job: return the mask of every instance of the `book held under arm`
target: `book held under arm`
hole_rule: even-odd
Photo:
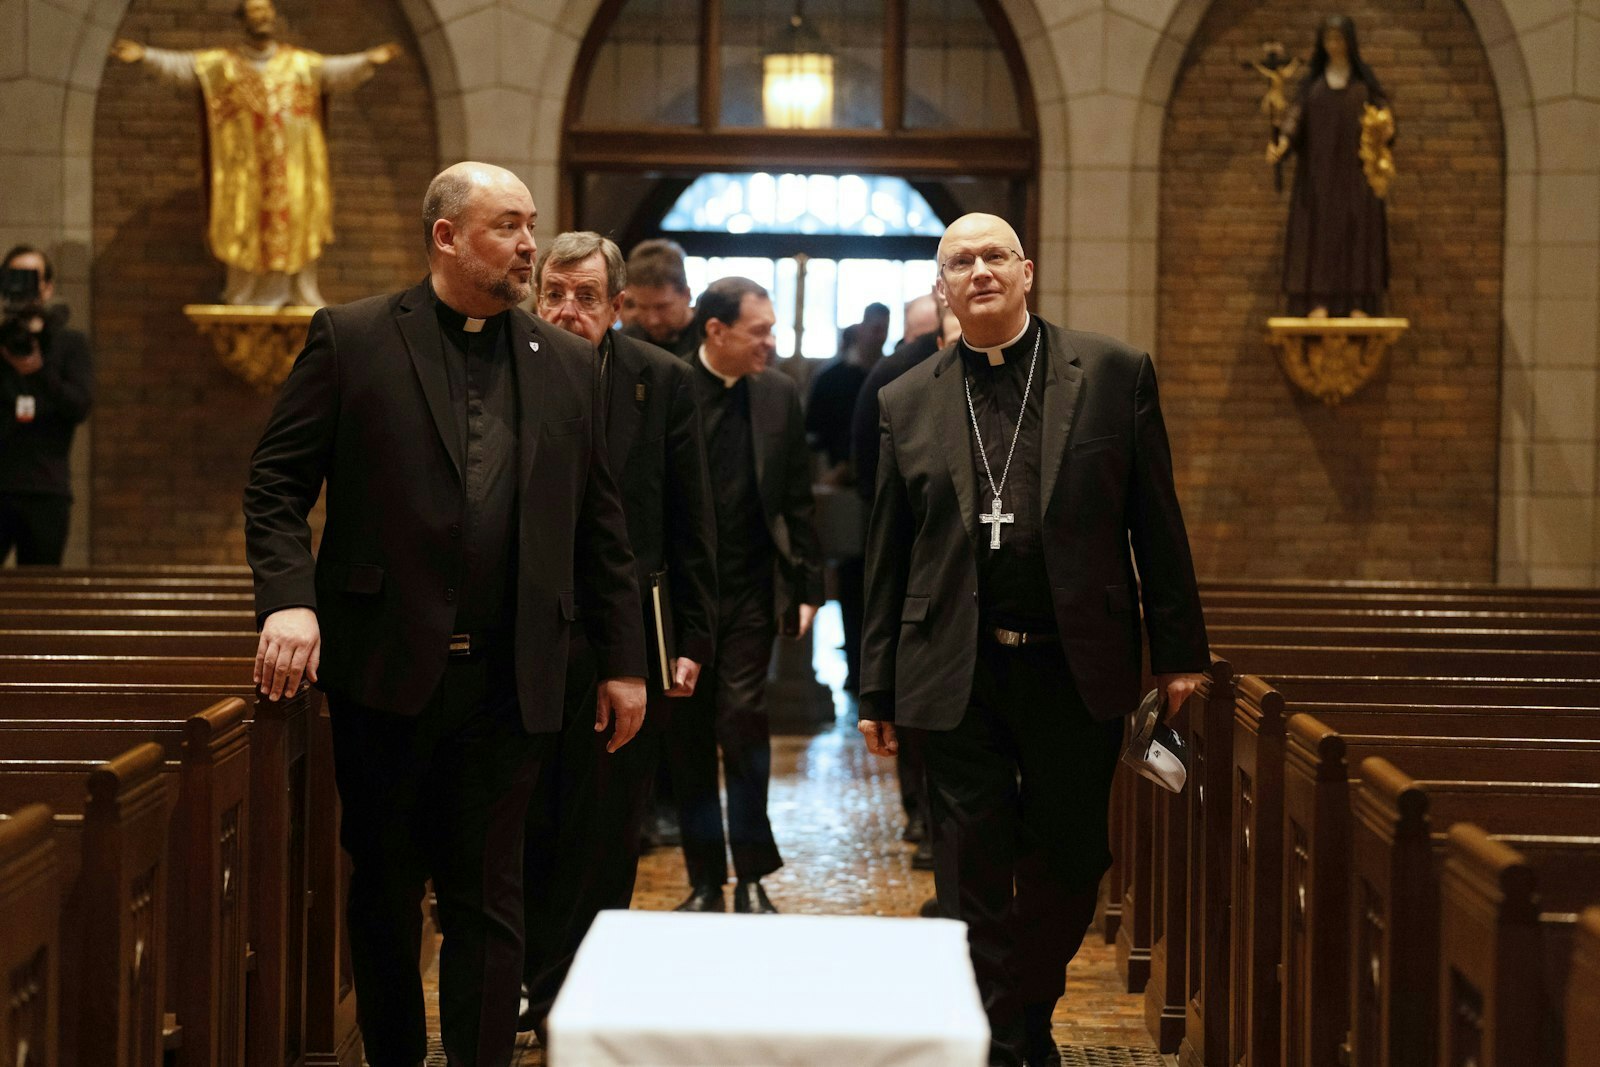
[[[647,635],[652,673],[657,673],[662,692],[670,690],[674,683],[673,665],[677,657],[676,640],[667,569],[651,572],[648,578],[649,605]]]

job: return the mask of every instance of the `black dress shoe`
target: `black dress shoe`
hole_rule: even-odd
[[[726,912],[726,905],[721,884],[694,888],[688,898],[673,910],[680,912]]]
[[[906,825],[900,838],[903,842],[916,844],[922,842],[927,837],[926,822],[920,814],[908,816]]]
[[[779,911],[771,902],[758,880],[737,882],[734,891],[734,911],[738,913],[761,914],[775,914]]]
[[[1024,1046],[1024,1062],[1027,1067],[1062,1067],[1063,1060],[1054,1039],[1051,1021],[1054,1008],[1054,1002],[1026,1005],[1023,1012]]]
[[[940,914],[937,897],[929,897],[920,905],[919,912],[919,916],[927,918],[939,918]]]

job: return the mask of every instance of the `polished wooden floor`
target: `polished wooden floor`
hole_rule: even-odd
[[[769,810],[786,865],[763,882],[778,909],[791,913],[913,916],[932,893],[932,875],[911,869],[912,846],[900,842],[903,818],[893,763],[869,756],[858,739],[846,698],[836,697],[840,718],[837,728],[815,737],[775,737]],[[1067,992],[1055,1015],[1055,1034],[1069,1065],[1162,1065],[1143,1026],[1141,999],[1123,992],[1114,966],[1114,953],[1093,930],[1069,970]],[[662,911],[674,907],[687,893],[683,862],[678,849],[657,849],[643,858],[633,907]],[[819,620],[818,649],[818,677],[836,686],[843,681],[843,659],[830,650],[838,643],[837,616],[831,603]],[[532,1034],[523,1036],[514,1067],[540,1067],[545,1061]],[[430,1014],[437,1009],[433,974],[427,982]],[[429,1025],[436,1042],[438,1022],[435,1015]]]

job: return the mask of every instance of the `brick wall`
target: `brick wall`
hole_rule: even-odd
[[[162,84],[145,70],[112,61],[102,82],[95,114],[93,320],[100,386],[93,444],[92,550],[95,563],[237,563],[244,559],[240,500],[250,455],[272,404],[225,370],[180,311],[183,304],[219,301],[224,269],[206,251],[199,95]],[[394,0],[337,3],[278,0],[282,39],[330,54],[358,51],[388,39],[406,50],[360,89],[330,97],[328,125],[333,182],[335,242],[320,261],[319,274],[324,299],[337,303],[403,287],[423,274],[419,202],[437,163],[432,98],[409,26]],[[236,41],[241,33],[231,4],[133,0],[118,35],[167,48],[192,49]]]
[[[1301,0],[1219,0],[1208,10],[1178,77],[1164,130],[1160,199],[1159,352],[1163,397],[1191,539],[1201,575],[1488,580],[1494,579],[1504,178],[1502,130],[1493,78],[1472,21],[1455,0],[1354,0],[1341,9],[1355,20],[1363,55],[1392,98],[1399,131],[1395,154],[1399,175],[1390,193],[1391,314],[1410,317],[1413,328],[1392,351],[1383,377],[1337,408],[1305,397],[1287,383],[1265,338],[1265,319],[1280,311],[1281,243],[1293,170],[1286,165],[1283,193],[1276,192],[1263,157],[1267,133],[1257,105],[1266,81],[1241,65],[1256,57],[1260,42],[1276,38],[1308,60],[1318,15]]]

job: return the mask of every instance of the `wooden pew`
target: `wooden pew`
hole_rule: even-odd
[[[1364,1062],[1387,1062],[1396,1066],[1434,1062],[1438,990],[1440,874],[1448,827],[1457,822],[1475,822],[1490,834],[1539,834],[1588,837],[1600,826],[1600,785],[1589,783],[1524,783],[1416,779],[1382,757],[1370,757],[1361,763],[1361,782],[1352,793],[1351,952],[1359,962],[1351,1028]]]
[[[0,924],[0,1000],[7,1008],[0,1012],[0,1046],[13,1064],[56,1064],[61,960],[60,924],[62,900],[59,853],[54,836],[52,810],[46,805],[32,804],[10,816],[0,815],[0,914],[6,918]]]
[[[0,653],[15,654],[88,655],[115,653],[124,656],[151,656],[167,658],[187,656],[218,656],[254,660],[258,638],[254,631],[232,630],[202,631],[150,631],[130,629],[99,629],[53,630],[38,629],[34,630],[0,630]]]
[[[1228,893],[1228,881],[1213,874],[1229,870],[1233,725],[1236,681],[1231,664],[1213,655],[1208,694],[1201,715],[1189,717],[1190,775],[1187,789],[1189,824],[1185,894],[1187,911],[1185,972],[1184,1031],[1178,1047],[1179,1063],[1188,1067],[1205,1063],[1222,1064],[1227,1058],[1229,1032],[1229,954],[1233,923],[1239,920]]]
[[[1222,646],[1213,641],[1212,653],[1265,674],[1278,671],[1329,676],[1362,675],[1375,678],[1417,676],[1437,679],[1479,677],[1482,684],[1500,685],[1512,679],[1541,678],[1557,680],[1564,689],[1572,679],[1588,691],[1585,703],[1600,704],[1600,655],[1589,649],[1516,648],[1517,637],[1507,637],[1509,647],[1465,651],[1449,647],[1447,635],[1436,639],[1448,647],[1407,647],[1259,645]],[[1121,884],[1113,883],[1113,898],[1118,901],[1117,964],[1130,992],[1142,991],[1147,980],[1155,898],[1153,789],[1125,775],[1112,799],[1121,832],[1121,855],[1115,873]],[[1280,734],[1263,739],[1273,760],[1281,758]],[[1270,785],[1276,786],[1278,771],[1269,767]]]
[[[1578,919],[1569,971],[1565,1012],[1566,1034],[1566,1067],[1600,1067],[1600,907],[1592,906],[1583,911]]]
[[[1211,902],[1213,907],[1224,910],[1223,916],[1208,915],[1206,901],[1193,902],[1190,890],[1200,891],[1199,864],[1204,862],[1209,798],[1225,795],[1226,777],[1221,779],[1222,790],[1213,789],[1208,781],[1207,719],[1217,719],[1223,711],[1230,715],[1233,701],[1232,670],[1227,661],[1214,658],[1199,689],[1167,722],[1189,744],[1189,780],[1183,793],[1175,795],[1149,786],[1154,816],[1153,851],[1154,906],[1151,910],[1150,975],[1143,992],[1146,1026],[1165,1054],[1178,1052],[1192,1014],[1201,1028],[1204,996],[1200,954],[1189,951],[1191,925],[1214,920],[1220,929],[1226,930],[1225,901]]]
[[[255,965],[248,984],[247,1062],[278,1065],[306,1055],[318,1062],[359,1067],[361,1052],[353,989],[348,974],[344,905],[347,865],[338,842],[338,804],[332,769],[331,736],[319,696],[312,690],[282,702],[257,701],[251,726],[252,776],[249,901],[250,939]],[[77,715],[111,693],[134,701],[128,690],[142,690],[159,697],[183,694],[252,695],[249,660],[221,657],[105,656],[74,657],[0,656],[0,678],[49,678],[38,683],[0,683],[0,700],[45,687],[72,694]]]
[[[1310,646],[1359,646],[1365,648],[1484,650],[1525,650],[1574,651],[1592,655],[1600,651],[1600,619],[1578,615],[1572,619],[1583,626],[1563,628],[1514,628],[1509,625],[1465,627],[1431,626],[1421,622],[1383,626],[1261,625],[1208,625],[1208,634],[1214,648],[1219,650],[1267,644],[1277,647]]]
[[[1351,606],[1320,608],[1295,605],[1270,606],[1206,606],[1208,633],[1235,627],[1309,628],[1327,631],[1381,629],[1400,627],[1446,628],[1453,629],[1498,628],[1525,630],[1594,630],[1600,617],[1590,610],[1554,610],[1549,604],[1516,604],[1506,608],[1446,608],[1421,606],[1364,608]],[[0,604],[4,604],[4,592],[0,589]]]
[[[1440,947],[1437,974],[1439,1012],[1436,1025],[1441,1062],[1452,1067],[1508,1067],[1533,1062],[1559,1067],[1567,1046],[1562,1019],[1579,910],[1600,900],[1600,836],[1570,837],[1520,834],[1492,837],[1476,824],[1459,822],[1449,830],[1441,880]],[[1567,1021],[1580,1028],[1585,1024],[1575,1017]]]
[[[0,749],[8,759],[39,760],[92,758],[122,750],[135,742],[152,741],[164,747],[167,768],[177,770],[176,802],[168,835],[169,900],[166,1005],[175,1012],[181,1032],[180,1065],[226,1065],[242,1063],[246,988],[249,794],[251,786],[245,704],[236,698],[221,700],[184,718],[192,703],[173,703],[160,718],[128,718],[126,707],[102,697],[99,718],[66,718],[64,702],[36,694],[7,700],[0,710]]]
[[[194,607],[175,607],[43,608],[31,605],[26,607],[0,606],[0,632],[27,631],[81,631],[101,632],[105,630],[170,632],[175,630],[215,632],[225,630],[254,635],[253,616],[230,608]]]
[[[1228,950],[1229,1054],[1220,1062],[1235,1063],[1244,1058],[1261,1067],[1277,1063],[1282,1041],[1280,975],[1284,854],[1283,795],[1285,717],[1299,704],[1287,703],[1279,680],[1245,674],[1236,684],[1230,775],[1231,806],[1229,864],[1206,872],[1214,881],[1213,896],[1224,895],[1233,903],[1232,941]],[[1370,709],[1387,699],[1400,717],[1417,710],[1467,696],[1485,706],[1547,705],[1562,698],[1600,707],[1600,687],[1586,679],[1525,684],[1512,679],[1451,677],[1441,682],[1432,662],[1418,656],[1410,664],[1427,670],[1425,677],[1342,678],[1324,671],[1328,687],[1342,698],[1360,698]],[[1320,688],[1302,678],[1295,690],[1304,698],[1316,697]],[[1535,715],[1531,734],[1543,726]]]
[[[1463,629],[1600,630],[1600,595],[1593,590],[1521,590],[1474,586],[1440,587],[1431,583],[1242,583],[1229,592],[1224,583],[1204,582],[1201,587],[1209,624],[1224,637],[1212,646],[1241,662],[1247,651],[1226,646],[1229,625],[1305,629],[1311,627],[1352,629],[1347,645],[1394,642],[1359,633],[1401,627],[1437,631]],[[1261,827],[1232,827],[1223,823],[1227,860],[1191,865],[1189,938],[1190,998],[1179,1061],[1185,1065],[1235,1063],[1242,1055],[1244,1032],[1252,1021],[1230,995],[1230,976],[1240,940],[1248,942],[1255,911],[1239,893],[1232,893],[1231,908],[1200,907],[1199,900],[1228,899],[1235,885],[1253,885],[1254,851]],[[1555,708],[1564,705],[1593,706],[1600,702],[1600,687],[1591,679],[1530,682],[1523,678],[1481,678],[1483,658],[1473,660],[1479,669],[1462,671],[1459,655],[1435,674],[1410,677],[1395,674],[1392,655],[1362,676],[1351,672],[1348,660],[1320,659],[1310,671],[1279,663],[1271,681],[1302,708],[1304,699],[1374,714],[1389,704],[1408,704],[1410,713],[1425,714],[1427,704],[1517,703]],[[1189,741],[1219,745],[1226,758],[1235,722],[1231,712],[1209,728],[1215,742],[1196,731]],[[1262,954],[1269,982],[1276,987],[1276,949]],[[1231,765],[1221,777],[1224,797],[1240,785]],[[1426,640],[1448,646],[1451,634],[1433,631]],[[1213,996],[1195,993],[1208,973]],[[1259,784],[1253,766],[1243,781],[1249,789]],[[1269,1026],[1274,1046],[1264,1063],[1276,1059],[1276,1030]],[[1252,735],[1243,746],[1253,750],[1263,739]],[[1508,683],[1524,690],[1507,700]],[[1489,657],[1504,672],[1507,657]],[[1145,884],[1164,882],[1158,871]],[[1266,868],[1276,878],[1277,863]]]
[[[1303,590],[1265,589],[1228,590],[1202,587],[1201,601],[1208,611],[1214,606],[1233,606],[1267,608],[1283,606],[1317,607],[1398,608],[1416,607],[1496,610],[1500,608],[1524,610],[1531,606],[1555,611],[1574,610],[1593,612],[1600,609],[1600,594],[1592,589],[1534,589],[1511,587],[1488,587],[1413,589],[1308,588]]]
[[[1541,725],[1519,709],[1460,709],[1456,717],[1454,730],[1440,736],[1341,733],[1333,725],[1303,713],[1291,716],[1286,729],[1282,894],[1284,975],[1281,1010],[1286,1047],[1297,1052],[1286,1063],[1332,1064],[1338,1062],[1350,1023],[1350,976],[1357,969],[1350,952],[1351,788],[1358,784],[1361,760],[1378,755],[1404,766],[1414,777],[1437,778],[1600,782],[1600,708],[1585,724],[1590,740],[1546,740],[1527,737]],[[1404,716],[1396,714],[1388,728],[1411,725]]]
[[[61,862],[62,901],[60,990],[72,992],[59,998],[57,1060],[64,1064],[103,1067],[160,1067],[163,1047],[164,929],[166,918],[166,834],[170,805],[171,777],[162,774],[163,752],[159,745],[145,743],[102,763],[93,761],[0,761],[0,810],[13,810],[39,801],[51,806]]]
[[[1200,886],[1180,885],[1166,873],[1179,861],[1185,849],[1180,843],[1162,839],[1171,823],[1157,812],[1153,819],[1145,805],[1163,802],[1158,792],[1140,782],[1122,781],[1117,800],[1120,851],[1129,861],[1120,871],[1119,915],[1118,956],[1131,990],[1145,978],[1138,968],[1142,913],[1150,916],[1150,981],[1144,985],[1147,1027],[1165,1052],[1179,1051],[1185,1063],[1226,1062],[1227,1055],[1218,1044],[1207,1056],[1198,1050],[1206,1032],[1205,996],[1199,990],[1208,960],[1200,944],[1207,936],[1208,909],[1193,908],[1192,900],[1206,897]],[[1162,941],[1164,919],[1187,905],[1190,909],[1193,971],[1186,983],[1189,996],[1180,1000],[1171,970],[1160,961],[1154,946]],[[1511,630],[1494,636],[1486,631],[1477,638],[1486,645],[1491,635],[1503,641],[1539,647],[1561,643],[1577,649],[1600,640],[1591,630],[1580,635],[1560,630],[1552,640],[1541,633]],[[1351,631],[1352,636],[1405,645],[1419,638],[1415,629],[1399,638],[1375,629],[1371,632]],[[1211,938],[1213,969],[1218,972],[1219,1000],[1226,1001],[1228,991],[1222,980],[1222,941]],[[1429,641],[1448,642],[1455,638],[1453,630],[1424,634]],[[1212,1033],[1221,1031],[1226,1016],[1218,1012],[1212,1020]],[[1177,1031],[1194,1033],[1188,1050]],[[1148,879],[1140,873],[1141,864],[1150,864]],[[1169,942],[1162,955],[1176,956]],[[1224,884],[1216,881],[1218,896]],[[1586,627],[1596,623],[1584,617]]]

